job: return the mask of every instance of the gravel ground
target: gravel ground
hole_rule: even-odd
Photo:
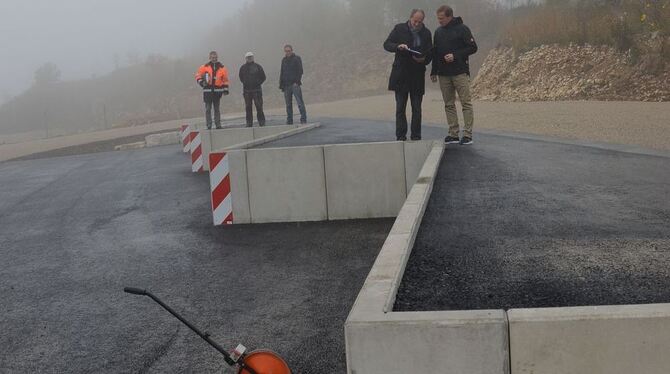
[[[88,143],[79,145],[75,145],[43,152],[39,152],[13,159],[14,161],[21,160],[31,160],[74,155],[83,154],[114,151],[115,146],[125,144],[144,141],[148,134],[136,135]],[[277,118],[268,118],[266,126],[270,126],[283,124],[283,121]],[[161,131],[153,132],[151,134],[174,132],[175,128]],[[223,121],[224,124],[229,123],[239,123],[240,120]]]
[[[585,141],[629,145],[660,150],[670,150],[670,103],[620,102],[603,102],[593,101],[512,103],[475,101],[475,130],[484,129],[530,134]],[[140,128],[151,128],[157,131],[177,128],[179,120],[133,128],[117,129],[106,132],[83,134],[15,144],[0,145],[0,160],[14,159],[33,153],[37,153],[99,141],[128,136],[137,131],[151,132]],[[367,119],[394,123],[394,98],[389,94],[324,103],[307,104],[309,120],[319,117]],[[439,92],[430,89],[424,98],[423,109],[423,123],[431,123],[446,127],[443,103]],[[283,107],[266,110],[267,117],[271,115],[283,121],[285,116]]]
[[[451,146],[446,150],[426,212],[396,300],[395,311],[486,309],[651,303],[670,303],[670,158],[618,152],[579,146],[481,134],[473,147]]]
[[[225,367],[221,355],[149,299],[122,293],[123,286],[146,287],[228,349],[241,342],[248,347],[273,349],[285,357],[296,373],[345,373],[343,324],[369,270],[394,220],[390,219],[291,224],[245,225],[213,228],[209,208],[209,183],[206,175],[191,174],[188,160],[176,146],[112,152],[0,163],[0,328],[0,373],[48,372],[53,373],[217,373]]]
[[[488,129],[548,136],[567,139],[631,145],[661,150],[670,150],[670,103],[578,101],[514,103],[476,101],[474,105],[475,115],[475,129]],[[316,116],[381,120],[394,123],[394,99],[390,94],[321,104],[308,105],[309,115]],[[443,101],[439,92],[429,90],[423,101],[423,119],[425,123],[434,123],[446,126]],[[457,105],[460,117],[460,104]]]
[[[14,159],[11,161],[30,160],[42,159],[46,158],[67,156],[103,152],[109,152],[114,151],[115,146],[125,144],[144,141],[148,134],[140,134],[142,135],[137,135],[108,140],[89,143],[75,146],[71,146],[43,152],[35,153]],[[155,134],[172,132],[175,130],[166,130],[154,133]]]

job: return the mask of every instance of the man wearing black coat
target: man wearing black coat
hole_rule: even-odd
[[[265,118],[263,110],[263,101],[261,85],[265,82],[266,76],[262,66],[258,64],[254,61],[254,56],[252,52],[247,52],[245,55],[246,63],[240,68],[239,77],[243,85],[243,94],[245,102],[246,118],[246,126],[251,127],[253,123],[253,104],[255,104],[259,126],[265,126]]]
[[[302,83],[303,67],[301,58],[293,52],[293,47],[288,44],[284,46],[285,57],[282,59],[280,77],[280,88],[284,93],[286,105],[287,117],[287,124],[293,124],[293,106],[292,99],[295,97],[301,117],[300,121],[303,125],[307,120],[306,108],[304,102],[301,87]]]
[[[435,46],[431,76],[431,80],[435,83],[439,79],[440,87],[445,105],[445,110],[449,129],[449,133],[445,140],[446,144],[458,143],[465,145],[473,144],[472,134],[474,119],[474,114],[470,91],[470,81],[469,56],[477,52],[477,45],[469,28],[463,24],[461,17],[454,17],[452,8],[448,6],[441,6],[437,11],[437,16],[440,26],[435,32],[434,42]],[[457,92],[462,108],[464,120],[463,136],[459,139],[459,125],[455,102]]]
[[[424,26],[423,21],[425,17],[424,11],[420,9],[413,9],[407,22],[396,25],[384,43],[384,49],[389,52],[396,53],[389,81],[389,90],[395,91],[396,107],[396,138],[400,141],[407,140],[407,122],[406,111],[408,96],[412,105],[411,140],[421,140],[422,101],[425,90],[425,76],[426,66],[432,61],[432,43],[431,32]]]

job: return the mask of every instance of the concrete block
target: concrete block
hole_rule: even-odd
[[[381,317],[378,321],[360,322],[347,322],[345,329],[347,364],[349,374],[388,374],[431,373],[486,374],[509,374],[509,353],[507,349],[508,331],[504,311],[491,310],[489,311],[443,312],[417,312],[387,313],[388,318]]]
[[[254,140],[254,130],[251,128],[230,128],[232,129],[211,130],[211,150],[219,151],[236,144],[248,142]]]
[[[274,141],[299,134],[320,127],[320,123],[316,123],[296,126],[296,127],[276,134],[267,136],[243,143],[239,143],[233,146],[227,148],[228,150],[235,149],[247,149],[251,148]]]
[[[212,136],[211,134],[213,130],[203,129],[205,130],[200,130],[201,139],[202,143],[203,165],[203,171],[209,171],[210,169],[209,160],[209,156],[212,151],[211,142]]]
[[[433,141],[427,140],[422,141],[404,142],[406,178],[407,191],[410,191],[416,181],[423,166],[433,146]]]
[[[627,374],[634,373],[657,374],[666,374],[670,372],[670,304],[603,306],[562,308],[514,309],[508,311],[510,332],[511,366],[513,374],[531,373],[546,374],[572,373],[585,374]]]
[[[142,142],[137,142],[124,144],[115,146],[114,149],[117,151],[129,150],[134,149],[138,149],[145,148],[146,144],[144,141],[140,141]]]
[[[348,374],[371,373],[443,373],[508,374],[510,369],[507,319],[504,310],[449,311],[443,312],[392,312],[392,306],[424,212],[429,200],[434,180],[444,149],[441,144],[428,144],[429,152],[425,162],[418,173],[419,181],[414,185],[357,298],[345,324],[345,337]],[[405,156],[397,161],[405,168]],[[405,187],[404,180],[399,185]]]
[[[320,146],[308,147],[265,149],[255,149],[247,150],[247,163],[251,219],[253,223],[304,221],[312,221],[327,220],[327,214],[325,176],[323,150]]]
[[[277,134],[286,131],[297,128],[297,125],[279,125],[275,126],[253,127],[254,139],[258,139]]]
[[[145,138],[146,146],[149,147],[178,144],[181,144],[181,140],[179,132],[172,132],[155,134],[147,135]]]
[[[231,183],[231,190],[233,214],[233,220],[235,224],[246,224],[251,223],[251,216],[249,202],[249,195],[247,170],[246,151],[236,150],[227,152],[229,162]]]
[[[404,148],[402,142],[387,142],[383,143],[371,143],[324,146],[328,195],[328,211],[329,219],[342,219],[388,217],[393,217],[397,215],[407,195],[405,171]]]

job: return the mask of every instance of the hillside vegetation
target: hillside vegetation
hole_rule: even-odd
[[[490,52],[474,83],[474,92],[479,99],[522,101],[551,100],[615,100],[670,101],[670,0],[634,0],[584,0],[580,1],[550,1],[542,5],[534,5],[515,9],[503,29],[499,47]]]

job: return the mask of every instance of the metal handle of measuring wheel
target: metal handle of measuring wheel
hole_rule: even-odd
[[[124,292],[137,295],[141,295],[143,296],[147,295],[147,291],[145,290],[133,287],[124,287]]]
[[[193,325],[170,307],[163,302],[149,291],[132,287],[124,287],[124,292],[136,295],[147,296],[157,303],[167,311],[188,327],[224,356],[224,360],[231,366],[238,364],[230,358],[230,354],[216,342],[210,338],[209,334],[201,332],[198,328]],[[257,372],[250,368],[245,368],[253,374],[257,374]]]

